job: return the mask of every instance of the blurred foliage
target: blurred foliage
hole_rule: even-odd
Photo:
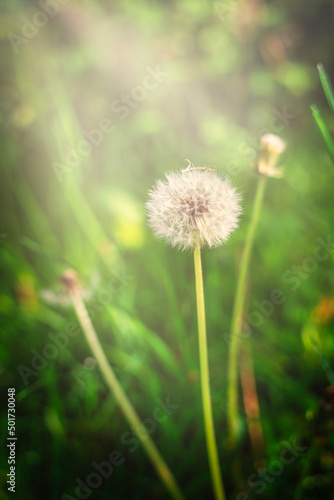
[[[283,442],[297,439],[306,449],[277,476],[271,475],[261,498],[309,499],[330,498],[334,483],[334,394],[333,390],[334,348],[332,193],[333,167],[310,111],[311,103],[317,104],[333,137],[334,121],[315,68],[321,61],[334,82],[332,50],[333,2],[329,1],[194,0],[166,1],[57,0],[3,1],[0,20],[1,92],[0,118],[2,143],[0,252],[1,272],[0,310],[2,319],[0,365],[3,411],[9,385],[17,389],[17,499],[60,499],[65,492],[75,498],[76,478],[86,479],[93,470],[92,463],[106,460],[113,449],[120,449],[126,460],[90,497],[98,499],[163,499],[168,497],[140,447],[132,454],[120,439],[129,429],[104,385],[81,334],[67,338],[68,344],[45,362],[51,340],[75,319],[71,308],[42,301],[43,290],[56,290],[59,274],[68,267],[76,269],[89,296],[88,309],[108,357],[141,418],[150,418],[159,398],[180,406],[151,434],[189,499],[212,498],[205,446],[200,395],[192,254],[175,251],[154,239],[146,227],[144,205],[148,188],[165,172],[186,167],[185,157],[199,165],[216,165],[218,171],[229,176],[243,195],[243,222],[225,247],[203,251],[213,407],[223,473],[229,499],[256,498],[258,488],[247,483],[249,476],[278,458]],[[283,162],[286,173],[283,180],[270,179],[256,237],[248,295],[248,311],[270,310],[245,342],[251,344],[265,447],[259,459],[252,449],[242,400],[241,443],[233,452],[226,450],[226,364],[228,347],[222,335],[229,330],[236,277],[257,179],[253,169],[260,137],[267,132],[279,134],[289,145]],[[1,412],[1,499],[8,499],[6,483],[7,458],[6,441],[7,413]],[[269,303],[274,288],[284,293],[284,303],[271,307]],[[25,383],[18,369],[20,365],[34,370]],[[41,369],[32,368],[38,354]],[[317,254],[319,239],[326,244]]]

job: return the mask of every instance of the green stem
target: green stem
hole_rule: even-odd
[[[204,295],[201,256],[201,252],[198,245],[194,252],[195,277],[196,285],[197,308],[198,324],[199,345],[200,367],[202,398],[205,431],[208,457],[210,466],[212,481],[216,500],[224,500],[225,496],[220,468],[216,441],[214,427],[211,404],[211,400],[209,380],[208,355],[207,346]]]
[[[228,364],[228,422],[230,442],[231,446],[235,445],[237,437],[238,421],[238,389],[237,366],[238,342],[241,328],[242,312],[244,307],[246,287],[246,282],[255,233],[264,194],[267,177],[262,175],[259,178],[259,179],[246,241],[241,259],[240,270],[237,286],[233,309],[231,327],[231,339]]]
[[[143,424],[117,379],[108,361],[99,341],[82,299],[78,293],[72,292],[71,297],[73,306],[90,348],[98,364],[108,386],[115,397],[126,419],[133,429],[146,452],[162,482],[175,500],[184,500],[184,497],[169,468],[151,438],[144,430]]]

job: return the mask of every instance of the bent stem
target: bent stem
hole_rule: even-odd
[[[154,443],[146,432],[143,432],[143,425],[139,417],[118,381],[107,359],[99,341],[82,299],[78,293],[75,291],[70,293],[72,302],[78,319],[90,348],[98,364],[108,386],[115,397],[121,409],[129,424],[133,429],[147,454],[159,477],[171,495],[176,500],[185,500],[183,495],[174,477]]]
[[[194,252],[195,277],[196,285],[197,311],[198,321],[199,349],[202,398],[205,431],[208,456],[214,492],[216,500],[224,500],[225,496],[220,468],[216,441],[214,427],[212,412],[209,379],[207,344],[206,332],[205,311],[204,295],[201,256],[201,252],[198,245]]]
[[[231,339],[228,364],[228,417],[229,439],[231,447],[235,445],[237,438],[237,431],[238,411],[237,407],[238,401],[238,382],[237,373],[238,337],[240,336],[242,315],[244,306],[246,286],[246,282],[255,233],[264,194],[267,177],[262,175],[259,178],[250,223],[241,260],[240,269],[233,309],[231,328]]]

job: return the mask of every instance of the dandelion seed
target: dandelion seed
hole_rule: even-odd
[[[166,239],[171,245],[184,249],[189,248],[194,250],[197,246],[203,247],[206,243],[211,247],[219,245],[228,239],[232,231],[237,227],[241,211],[240,202],[240,196],[228,180],[222,178],[210,168],[198,169],[190,165],[181,172],[173,172],[166,174],[165,180],[158,180],[153,189],[149,191],[149,199],[146,205],[148,214],[149,224],[157,237]]]

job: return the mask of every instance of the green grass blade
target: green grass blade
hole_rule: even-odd
[[[315,121],[325,142],[327,149],[332,161],[332,162],[334,166],[334,144],[329,131],[326,124],[321,115],[319,110],[316,105],[311,105],[311,110]]]
[[[150,352],[154,353],[160,361],[167,369],[171,370],[174,375],[181,379],[182,375],[179,365],[168,345],[154,332],[148,328],[139,320],[130,316],[126,311],[110,306],[107,309],[111,318],[113,326],[118,336],[118,340],[122,345],[123,350],[131,345],[136,349],[143,351],[146,349]]]
[[[317,66],[317,67],[319,74],[320,79],[330,108],[334,113],[334,94],[332,86],[329,78],[321,62]]]

